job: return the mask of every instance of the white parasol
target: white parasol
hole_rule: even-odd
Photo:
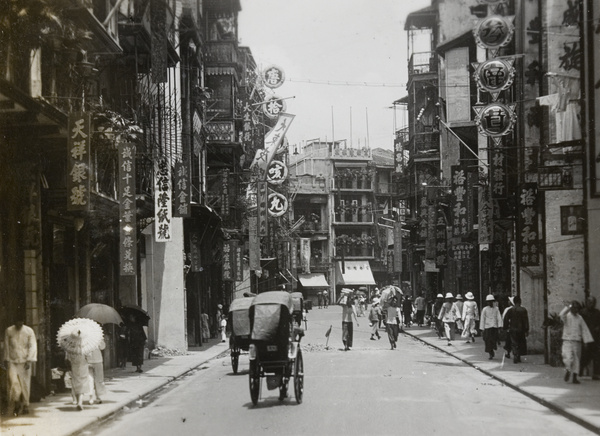
[[[89,353],[99,346],[103,338],[103,334],[102,327],[95,321],[85,318],[76,318],[68,321],[59,328],[57,335],[57,341],[59,346],[67,352],[74,354],[80,354],[84,355]]]

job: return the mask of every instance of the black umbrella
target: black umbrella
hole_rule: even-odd
[[[147,311],[136,305],[125,305],[118,309],[127,324],[131,314],[134,318],[136,323],[139,323],[147,327],[150,317]]]

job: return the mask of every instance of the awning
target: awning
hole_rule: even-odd
[[[329,285],[323,273],[314,273],[312,274],[298,274],[298,278],[303,287],[308,288],[328,288]]]
[[[357,285],[374,285],[376,284],[368,261],[344,261],[345,273],[342,273],[342,262],[338,260],[336,267],[337,272],[336,276],[338,285],[354,286]]]

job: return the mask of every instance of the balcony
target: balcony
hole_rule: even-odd
[[[349,211],[337,211],[334,215],[334,224],[346,224],[350,225],[354,224],[361,225],[368,225],[373,224],[373,214],[370,212],[360,212],[348,210]]]
[[[334,148],[331,152],[331,158],[356,159],[371,159],[371,149],[367,148]]]
[[[238,51],[234,41],[211,41],[206,43],[206,48],[205,57],[206,63],[212,66],[227,64],[232,65],[230,64],[238,65]]]
[[[413,53],[410,58],[409,63],[409,75],[417,75],[433,73],[437,73],[437,63],[435,55],[435,52],[420,52],[418,53]]]

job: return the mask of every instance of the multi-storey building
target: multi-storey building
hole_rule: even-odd
[[[237,15],[240,10],[239,1],[151,0],[147,1],[61,0],[37,8],[36,1],[12,2],[0,25],[0,195],[3,205],[0,215],[0,299],[0,331],[21,317],[36,330],[39,354],[34,382],[51,389],[50,369],[64,362],[55,340],[57,329],[87,303],[103,303],[117,308],[127,304],[138,305],[149,312],[148,347],[161,346],[177,350],[202,343],[200,313],[214,314],[217,303],[229,303],[235,282],[244,276],[241,265],[234,277],[223,272],[222,251],[234,236],[243,245],[244,235],[238,195],[241,191],[242,156],[255,150],[259,135],[241,144],[242,121],[237,110],[239,86],[251,86],[254,63],[250,49],[237,46]],[[114,325],[104,325],[108,346],[104,356],[106,366],[115,364]],[[223,193],[216,202],[215,191]]]
[[[331,298],[335,299],[341,288],[371,290],[377,285],[389,283],[393,278],[388,270],[388,257],[389,226],[381,217],[391,221],[392,211],[392,191],[391,176],[393,169],[392,152],[379,149],[373,151],[369,148],[354,148],[346,145],[345,141],[329,141],[311,140],[290,155],[290,192],[292,196],[293,222],[300,224],[293,230],[299,244],[299,257],[297,273],[301,288],[309,300],[316,301],[316,293],[328,288]]]

